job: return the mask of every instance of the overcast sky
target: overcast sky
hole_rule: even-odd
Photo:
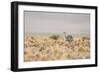
[[[24,20],[25,27],[24,30],[25,28],[25,33],[29,33],[33,32],[31,33],[38,32],[46,33],[50,32],[55,33],[59,33],[60,31],[60,33],[64,32],[74,34],[89,34],[90,32],[90,15],[88,14],[80,14],[76,13],[78,14],[72,13],[61,13],[45,12],[36,12],[28,11],[24,11],[24,18],[25,22]]]

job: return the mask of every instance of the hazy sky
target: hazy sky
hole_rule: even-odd
[[[61,13],[45,12],[39,12],[25,11],[24,14],[24,19],[26,21],[24,21],[25,26],[24,30],[25,28],[25,33],[38,32],[46,33],[49,32],[57,33],[61,32],[60,33],[64,32],[74,34],[89,34],[90,32],[90,15],[88,14],[80,14],[76,13],[78,14],[72,13]]]

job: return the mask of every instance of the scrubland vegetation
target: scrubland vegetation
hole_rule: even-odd
[[[66,37],[62,37],[59,35],[44,36],[40,36],[30,35],[25,34],[24,39],[24,60],[25,62],[34,61],[43,61],[58,60],[65,60],[80,59],[89,59],[90,57],[90,38],[86,36],[80,36],[76,37],[71,35],[67,35]]]

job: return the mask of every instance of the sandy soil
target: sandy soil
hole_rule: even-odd
[[[24,49],[25,47],[24,52],[24,60],[25,62],[34,61],[43,61],[58,60],[64,60],[79,59],[89,59],[90,57],[90,39],[87,37],[85,37],[85,39],[82,37],[73,37],[73,41],[69,42],[70,41],[66,41],[65,42],[64,37],[60,37],[57,39],[53,39],[47,36],[37,36],[29,35],[25,35],[24,40]]]

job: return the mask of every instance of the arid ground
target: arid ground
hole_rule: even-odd
[[[37,36],[33,34],[34,35],[25,34],[24,39],[24,60],[25,62],[36,61],[43,61],[58,60],[65,60],[80,59],[89,59],[90,57],[90,38],[86,36],[81,36],[75,37],[73,36],[70,38],[71,37],[67,38],[69,37],[66,38],[58,35],[44,36]]]

